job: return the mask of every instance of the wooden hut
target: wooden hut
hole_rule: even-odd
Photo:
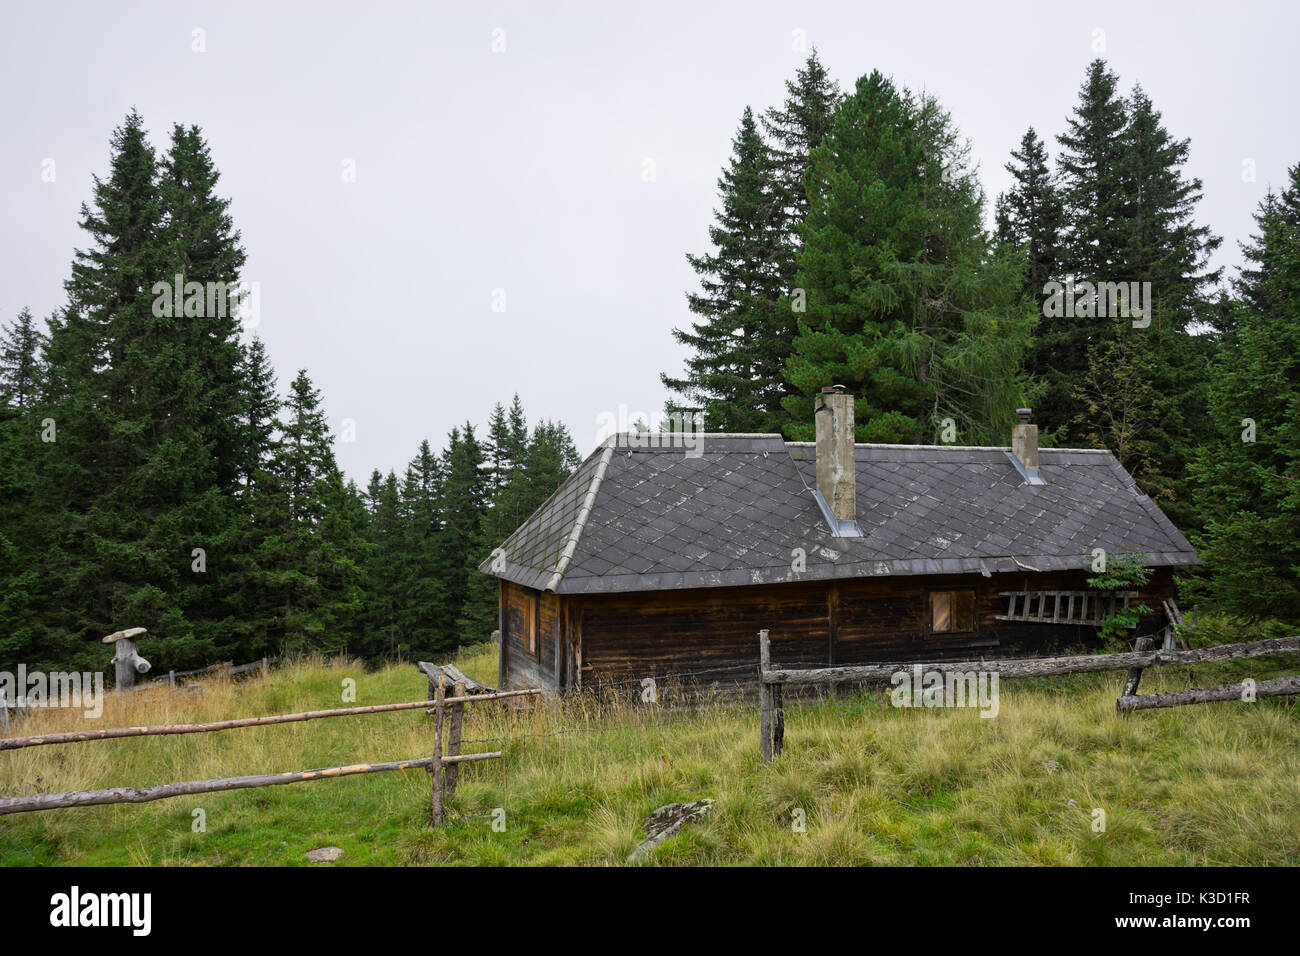
[[[499,579],[501,686],[538,686],[558,691],[595,683],[684,673],[708,680],[752,679],[758,656],[756,631],[770,629],[774,662],[792,666],[973,658],[1041,653],[1094,639],[1098,622],[1116,607],[1145,605],[1157,611],[1142,617],[1133,634],[1153,634],[1163,626],[1161,605],[1174,597],[1173,569],[1200,563],[1190,545],[1109,451],[1089,449],[1041,449],[1025,409],[1007,447],[853,444],[853,398],[835,387],[816,398],[816,443],[798,443],[767,434],[620,434],[607,439],[479,569]],[[1149,584],[1131,593],[1097,593],[1087,585],[1098,550],[1108,555],[1142,552],[1153,571]]]

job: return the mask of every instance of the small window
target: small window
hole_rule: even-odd
[[[525,646],[529,653],[535,656],[539,656],[540,652],[537,630],[537,597],[526,593],[523,604],[523,629],[522,638]]]
[[[935,635],[969,633],[974,631],[974,592],[970,590],[930,591],[930,632]]]

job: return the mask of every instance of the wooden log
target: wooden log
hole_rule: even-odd
[[[106,643],[112,640],[115,644],[115,653],[112,659],[115,669],[115,688],[123,691],[133,689],[137,674],[147,673],[150,668],[149,662],[139,656],[135,641],[128,634],[144,632],[142,628],[135,628],[104,638]]]
[[[63,808],[126,803],[142,803],[179,796],[239,789],[284,785],[293,783],[396,770],[427,768],[434,758],[420,758],[412,760],[360,764],[292,772],[170,783],[142,788],[122,787],[98,790],[76,791],[20,796],[0,799],[0,815]],[[500,758],[503,752],[487,752],[457,756],[454,761],[461,762]],[[454,758],[444,758],[444,763]]]
[[[759,631],[760,649],[760,665],[759,670],[760,692],[760,751],[762,760],[768,763],[773,757],[772,744],[773,740],[772,729],[772,686],[767,679],[770,669],[770,646],[768,629],[763,629]]]
[[[1189,704],[1241,700],[1245,683],[1239,683],[1169,693],[1126,696],[1117,699],[1117,711],[1122,714],[1137,710],[1172,707]],[[1300,675],[1256,682],[1254,693],[1257,698],[1300,693]]]
[[[260,726],[325,718],[400,711],[428,707],[428,700],[315,711],[292,714],[234,719],[203,724],[187,724],[131,727],[69,732],[13,738],[0,738],[0,751],[27,747],[129,737],[169,735],[208,732],[247,727]],[[472,702],[542,694],[541,690],[533,688],[448,700],[444,703]]]
[[[918,663],[928,671],[948,672],[959,671],[995,671],[1005,678],[1030,677],[1121,670],[1133,667],[1210,663],[1233,659],[1247,659],[1300,651],[1300,636],[1280,638],[1180,651],[1153,650],[1050,658],[981,660],[953,662],[894,662],[833,668],[779,669],[766,671],[761,679],[770,684],[813,684],[887,679],[900,670],[909,669]]]
[[[445,689],[446,680],[445,676],[440,676],[437,681],[435,712],[435,735],[433,759],[430,769],[432,781],[432,822],[436,827],[443,823],[443,780],[442,735],[443,730]]]
[[[1122,690],[1121,697],[1131,696],[1137,693],[1143,670],[1141,667],[1132,667],[1127,673]],[[1153,644],[1153,638],[1144,636],[1136,639],[1134,650],[1140,652],[1150,649]]]
[[[459,755],[460,751],[465,703],[451,705],[448,735],[447,753],[451,756]],[[459,764],[453,763],[444,770],[444,784],[445,797],[448,802],[454,797],[457,783]],[[464,683],[458,682],[453,686],[453,697],[466,697]]]

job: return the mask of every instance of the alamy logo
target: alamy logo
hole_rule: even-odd
[[[999,674],[995,671],[955,671],[925,670],[921,664],[916,664],[909,670],[896,671],[891,677],[892,690],[890,696],[892,706],[899,708],[924,707],[978,707],[982,718],[996,718],[999,708]]]
[[[27,671],[25,664],[18,664],[17,674],[0,670],[0,701],[24,707],[54,707],[81,708],[87,718],[99,718],[103,713],[104,677],[103,672],[57,672]]]
[[[642,448],[682,448],[687,458],[699,458],[703,453],[704,429],[698,413],[662,412],[647,414],[629,412],[628,405],[620,404],[617,412],[602,412],[597,417],[597,446],[613,437],[617,448],[637,449]]]
[[[1130,318],[1134,328],[1147,328],[1151,321],[1151,282],[1086,282],[1076,283],[1071,280],[1063,283],[1052,280],[1043,285],[1043,316],[1049,318]]]
[[[154,283],[150,291],[155,297],[151,307],[154,317],[192,317],[223,318],[235,315],[247,328],[256,328],[260,321],[260,282],[240,281],[236,282],[212,281],[202,283],[195,281],[186,282],[183,275],[178,272],[171,283],[161,281]]]
[[[151,931],[151,893],[82,893],[77,885],[73,885],[68,893],[58,893],[51,897],[50,925],[56,927],[129,927],[137,937],[148,936]]]

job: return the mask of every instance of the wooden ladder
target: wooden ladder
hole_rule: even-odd
[[[1128,610],[1132,599],[1138,595],[1136,591],[1043,590],[999,592],[1010,599],[1006,615],[996,615],[997,620],[1018,622],[1099,626],[1109,616],[1115,614],[1117,610]]]

